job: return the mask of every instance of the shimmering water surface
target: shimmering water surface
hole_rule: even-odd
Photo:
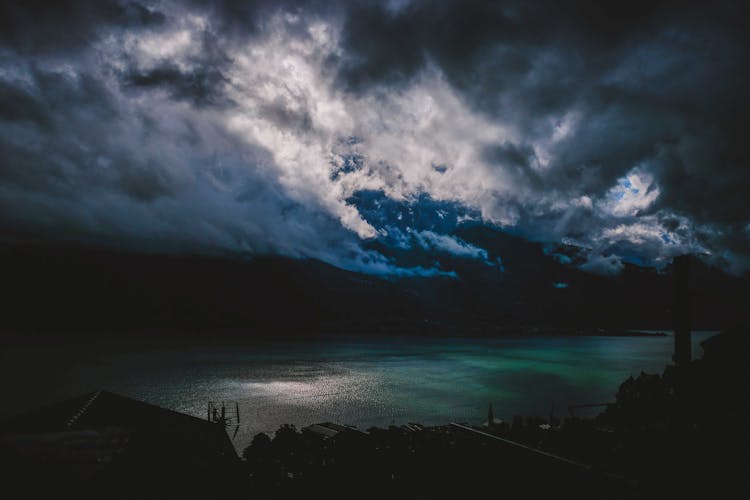
[[[322,421],[334,421],[364,427],[416,421],[431,424],[459,421],[478,423],[485,419],[488,405],[492,402],[497,418],[510,418],[513,414],[548,415],[553,407],[556,415],[566,415],[570,404],[611,402],[619,384],[629,375],[644,371],[660,374],[672,355],[673,339],[669,337],[541,337],[482,340],[470,339],[391,338],[339,338],[323,342],[300,342],[253,346],[209,347],[87,354],[69,364],[74,356],[66,352],[30,352],[39,367],[18,368],[26,365],[21,352],[6,360],[2,375],[4,394],[34,400],[30,391],[40,391],[39,399],[51,399],[102,388],[204,418],[208,401],[238,401],[242,420],[234,441],[238,450],[247,445],[255,433],[275,430],[282,423],[293,423],[299,427]],[[693,334],[693,356],[701,356],[700,342],[713,333],[699,332]]]

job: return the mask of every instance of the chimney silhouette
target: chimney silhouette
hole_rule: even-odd
[[[684,366],[691,362],[691,328],[692,312],[689,281],[691,257],[690,255],[683,255],[674,258],[673,263],[674,293],[673,321],[674,329],[674,340],[675,344],[674,349],[673,360],[677,366]]]

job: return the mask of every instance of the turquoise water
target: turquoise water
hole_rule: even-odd
[[[673,338],[665,337],[541,337],[482,340],[472,339],[390,338],[337,338],[326,342],[282,343],[260,346],[200,347],[186,349],[87,354],[68,367],[52,352],[46,366],[55,373],[44,377],[44,368],[23,385],[26,394],[33,389],[48,394],[47,399],[103,388],[204,418],[208,400],[238,402],[242,419],[233,442],[241,450],[257,432],[272,432],[282,423],[293,423],[299,427],[322,421],[336,421],[364,428],[413,421],[434,424],[455,421],[479,423],[485,420],[488,406],[492,402],[496,417],[510,419],[514,414],[548,415],[553,408],[556,415],[566,415],[570,404],[612,402],[619,384],[628,376],[642,372],[660,373],[671,360]],[[693,334],[694,357],[701,354],[699,343],[713,333],[697,332]],[[9,385],[9,373],[3,373],[4,387]]]

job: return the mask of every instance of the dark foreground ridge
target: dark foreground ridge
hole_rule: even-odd
[[[0,343],[7,337],[20,341],[42,337],[49,341],[125,339],[167,339],[179,342],[278,339],[283,336],[309,338],[321,334],[367,334],[490,337],[519,334],[535,328],[567,334],[623,331],[632,328],[664,329],[674,327],[667,297],[672,296],[672,267],[658,270],[629,265],[616,277],[596,276],[559,262],[543,252],[541,247],[501,233],[466,229],[462,239],[491,250],[492,258],[502,256],[504,271],[492,270],[484,264],[459,260],[450,264],[457,272],[457,278],[384,278],[342,270],[318,261],[275,257],[235,258],[144,254],[80,247],[50,247],[0,244]],[[750,296],[750,276],[731,277],[694,260],[690,280],[692,329],[729,329],[744,321],[745,297]]]
[[[5,422],[0,437],[0,456],[6,496],[119,497],[166,496],[170,497],[337,498],[469,498],[482,496],[587,498],[618,497],[746,497],[748,489],[747,371],[748,337],[744,330],[723,333],[703,343],[704,358],[679,366],[669,366],[661,376],[643,374],[622,383],[615,402],[595,419],[515,418],[512,423],[497,421],[490,411],[487,424],[480,428],[459,424],[430,427],[414,424],[362,430],[326,422],[297,430],[293,425],[282,425],[273,438],[259,433],[238,459],[223,426],[103,391],[83,396]]]

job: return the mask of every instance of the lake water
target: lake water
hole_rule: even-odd
[[[364,428],[413,421],[432,424],[460,421],[479,423],[486,420],[488,404],[492,403],[497,418],[509,419],[515,414],[530,415],[567,414],[568,405],[612,401],[620,383],[629,375],[637,376],[641,371],[660,374],[671,359],[674,339],[668,337],[545,337],[486,339],[381,338],[336,338],[328,341],[281,343],[253,346],[204,347],[86,353],[77,355],[57,349],[44,352],[38,349],[6,354],[0,375],[6,401],[17,401],[17,410],[37,401],[44,401],[102,388],[204,418],[208,400],[238,403],[242,420],[233,442],[239,451],[259,432],[273,432],[282,422],[303,426],[322,421],[334,421]],[[701,356],[700,343],[714,332],[693,332],[693,357]]]

